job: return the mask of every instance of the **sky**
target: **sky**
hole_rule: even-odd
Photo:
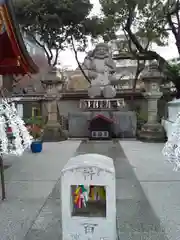
[[[160,54],[163,57],[168,60],[179,56],[175,43],[174,37],[172,35],[169,37],[168,46],[164,47],[153,46],[153,50]],[[77,64],[73,51],[69,50],[66,50],[60,53],[59,60],[60,64],[63,68],[76,69],[78,65]],[[93,8],[91,14],[92,15],[96,15],[100,13],[100,5],[98,0],[91,0],[92,5],[93,3]],[[86,54],[84,53],[78,53],[78,58],[80,62],[83,62],[84,59]]]

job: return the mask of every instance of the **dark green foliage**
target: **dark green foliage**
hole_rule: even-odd
[[[41,139],[43,134],[43,129],[45,125],[44,119],[40,116],[38,117],[33,117],[26,120],[25,121],[25,122],[28,127],[29,131],[31,135],[35,140],[37,139]]]
[[[168,71],[169,76],[171,76],[168,78],[172,78],[172,82],[174,83],[176,90],[177,88],[176,98],[178,98],[179,100],[180,96],[180,65],[179,63],[177,64],[169,64],[167,69]]]
[[[177,49],[180,55],[180,17],[179,13],[180,9],[180,5],[179,0],[171,0],[169,1],[159,0],[100,0],[100,1],[104,15],[104,22],[109,22],[111,26],[107,29],[110,30],[106,33],[110,36],[115,33],[118,29],[124,31],[125,35],[126,35],[129,47],[129,50],[132,54],[132,58],[136,59],[138,60],[142,55],[144,59],[149,60],[156,59],[159,65],[160,70],[167,74],[169,80],[170,80],[174,83],[176,87],[178,92],[180,92],[179,76],[176,71],[171,71],[172,69],[164,58],[160,56],[156,51],[152,51],[150,47],[153,42],[160,46],[167,44],[167,38],[170,32],[174,35],[176,42]],[[146,42],[143,43],[142,39],[146,39]],[[132,49],[132,45],[137,50]],[[137,70],[138,73],[138,67]]]
[[[68,46],[68,40],[72,35],[76,39],[82,39],[82,36],[89,34],[91,31],[93,36],[97,33],[93,30],[93,26],[97,20],[97,19],[89,19],[88,16],[92,8],[92,5],[89,0],[31,0],[33,1],[25,0],[14,0],[14,4],[16,13],[16,17],[23,31],[27,32],[44,50],[47,56],[49,64],[55,66],[57,63],[59,52]],[[53,51],[54,49],[55,57],[53,55],[52,49]],[[37,36],[41,37],[39,40]]]
[[[169,71],[173,73],[174,75],[179,76],[180,76],[180,63],[176,64],[170,64],[168,67]]]
[[[127,28],[134,28],[132,32],[135,34],[140,42],[140,38],[146,38],[150,42],[154,42],[161,45],[166,43],[165,39],[166,39],[168,35],[167,28],[167,21],[166,17],[168,6],[163,3],[166,1],[148,0],[100,0],[100,1],[105,18],[105,21],[111,22],[111,26],[109,29],[112,31],[119,29],[126,30],[128,34]]]
[[[28,119],[25,119],[24,121],[26,125],[35,125],[41,128],[43,128],[45,124],[44,119],[43,121],[43,117],[39,116],[40,117],[32,117]]]

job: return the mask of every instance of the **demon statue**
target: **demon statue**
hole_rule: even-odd
[[[87,77],[88,77],[91,83],[91,85],[89,89],[89,95],[92,97],[99,96],[103,93],[104,97],[109,98],[113,97],[116,95],[116,91],[114,87],[112,86],[116,84],[116,67],[114,62],[109,51],[109,47],[107,44],[103,43],[98,43],[100,44],[97,44],[94,50],[89,52],[84,60],[83,67]]]

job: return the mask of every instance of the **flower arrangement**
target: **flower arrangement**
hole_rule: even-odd
[[[26,122],[26,126],[31,136],[33,137],[34,141],[40,141],[42,140],[43,130],[43,125],[44,127],[43,121],[41,117],[33,117],[29,119]]]
[[[32,138],[28,132],[24,124],[24,121],[18,116],[14,103],[9,103],[6,101],[4,99],[0,105],[0,154],[12,154],[21,155],[24,151],[24,150],[30,146]]]
[[[3,156],[11,154],[12,155],[22,155],[24,151],[30,147],[32,142],[32,138],[29,133],[25,125],[24,121],[20,118],[18,114],[14,103],[13,102],[9,102],[5,99],[1,99],[0,108],[0,166],[1,164],[0,171],[2,198],[2,200],[5,200],[6,196],[5,185],[4,175],[4,171]]]
[[[39,127],[40,126],[35,125],[31,125],[33,126],[30,126],[29,131],[30,135],[32,136],[34,140],[41,140],[42,135],[43,131],[44,130]]]

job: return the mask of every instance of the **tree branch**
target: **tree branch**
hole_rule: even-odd
[[[129,9],[129,13],[125,28],[124,28],[128,35],[131,40],[136,47],[138,51],[137,56],[138,54],[139,59],[144,60],[151,60],[156,59],[159,65],[160,70],[163,71],[164,71],[168,64],[166,60],[157,53],[157,52],[149,50],[143,47],[138,40],[136,36],[132,31],[131,28],[133,21],[133,14],[132,9]]]
[[[142,46],[135,35],[132,31],[131,28],[133,22],[134,16],[133,18],[135,7],[135,5],[131,10],[130,6],[128,9],[129,11],[127,21],[125,26],[124,29],[128,34],[128,35],[131,40],[135,45],[138,51],[142,53],[143,51],[144,53],[144,50]]]
[[[180,9],[180,4],[178,0],[175,5],[174,2],[171,10],[171,11],[168,12],[168,14],[172,16],[172,15],[176,14],[176,11],[177,13]]]
[[[176,41],[176,45],[178,50],[179,55],[180,55],[180,25],[179,12],[176,12],[177,21],[179,21],[179,25],[178,27],[174,27],[176,26],[174,25],[172,20],[172,16],[169,12],[166,17],[166,18],[169,25]],[[177,16],[178,14],[178,18]]]
[[[168,23],[175,38],[176,40],[177,36],[177,33],[176,28],[173,23],[172,18],[173,17],[169,14],[166,16],[167,20]]]
[[[52,66],[53,66],[53,67],[57,65],[57,63],[59,55],[59,48],[56,48],[55,52],[56,50],[55,54],[55,58]]]
[[[180,26],[180,22],[179,13],[179,8],[178,10],[179,6],[179,0],[177,0],[176,7],[177,11],[176,12],[176,16],[178,24],[176,25]]]
[[[28,31],[28,33],[36,43],[38,45],[43,49],[47,57],[48,63],[50,66],[51,64],[51,62],[53,55],[52,53],[49,48],[48,50],[47,50],[44,44],[40,43],[32,33]],[[49,52],[47,51],[49,50]],[[50,54],[48,53],[50,52]]]
[[[79,61],[76,49],[75,48],[73,37],[74,36],[71,36],[71,40],[73,49],[75,56],[75,58],[78,64],[78,66],[86,80],[91,84],[91,81],[90,80],[83,69]]]
[[[136,89],[137,82],[140,74],[144,69],[145,68],[145,64],[146,60],[143,60],[143,64],[142,66],[140,60],[139,56],[136,51],[133,51],[132,46],[132,42],[130,38],[125,31],[124,29],[124,33],[128,42],[129,48],[130,51],[136,60],[137,60],[137,64],[136,71],[133,83],[132,92],[134,93]],[[134,94],[133,93],[131,97],[132,105],[133,105],[134,98]],[[149,41],[145,49],[148,49],[148,47],[150,43]]]

